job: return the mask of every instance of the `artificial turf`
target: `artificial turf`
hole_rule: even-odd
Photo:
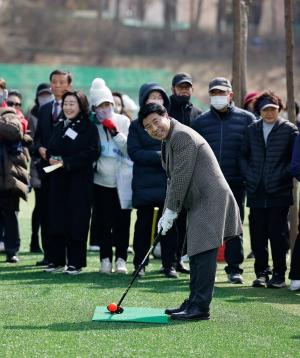
[[[32,205],[32,194],[29,203],[23,204],[20,216],[22,243],[20,257],[21,261],[17,264],[4,264],[5,256],[0,255],[0,357],[167,357],[274,357],[300,357],[300,293],[291,292],[287,289],[262,289],[250,287],[253,276],[253,260],[246,260],[243,265],[245,285],[232,285],[227,283],[222,264],[218,265],[217,279],[211,311],[212,317],[211,321],[191,322],[172,322],[164,325],[137,323],[120,323],[91,321],[96,306],[102,306],[118,300],[129,282],[130,276],[113,274],[107,275],[99,273],[99,259],[97,253],[88,253],[88,267],[78,276],[70,276],[63,274],[47,274],[33,265],[42,256],[28,253],[30,230],[30,217]],[[148,307],[163,308],[179,304],[188,295],[188,277],[182,274],[179,279],[168,279],[159,274],[160,260],[151,260],[144,277],[135,282],[125,299],[123,306]],[[129,269],[132,270],[132,255],[129,255]]]

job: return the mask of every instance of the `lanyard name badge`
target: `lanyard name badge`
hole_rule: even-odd
[[[73,140],[75,140],[76,136],[77,138],[78,133],[71,128],[68,128],[64,135],[64,137],[67,136]]]

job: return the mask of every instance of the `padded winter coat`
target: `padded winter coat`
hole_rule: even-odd
[[[29,179],[27,169],[27,165],[29,158],[27,150],[23,146],[22,141],[26,140],[26,135],[24,137],[21,123],[14,109],[9,107],[0,109],[0,195],[8,191],[25,200],[27,199],[28,185]]]
[[[208,143],[211,147],[217,159],[225,178],[230,186],[235,186],[242,187],[244,184],[244,180],[240,170],[238,161],[240,148],[247,128],[255,119],[255,116],[249,112],[233,106],[230,106],[226,114],[221,117],[218,112],[212,107],[207,111],[199,116],[196,120],[191,123],[191,127],[199,133]]]

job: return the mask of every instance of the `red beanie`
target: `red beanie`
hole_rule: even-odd
[[[253,91],[249,92],[245,95],[244,100],[244,107],[246,107],[258,94],[259,96],[259,92],[257,91]]]

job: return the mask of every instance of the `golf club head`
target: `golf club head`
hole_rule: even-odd
[[[118,306],[118,307],[115,313],[118,314],[122,314],[124,310],[121,306]]]

